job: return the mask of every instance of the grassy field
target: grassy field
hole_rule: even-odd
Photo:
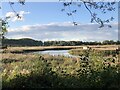
[[[58,50],[63,49],[61,50],[70,49],[81,49],[85,46],[39,46],[35,47],[8,47],[8,48],[3,50],[3,52],[7,52],[20,53],[26,52],[37,51],[50,50]],[[114,50],[118,48],[118,45],[101,45],[95,46],[97,45],[90,45],[92,46],[88,46],[92,48],[92,49],[103,50]]]
[[[55,47],[10,47],[8,48],[6,53],[2,53],[2,59],[1,59],[3,71],[0,74],[1,77],[2,75],[2,84],[3,88],[115,88],[119,89],[120,87],[120,66],[119,57],[118,57],[120,54],[116,52],[114,52],[115,50],[118,46],[112,45],[114,46],[90,46],[93,48],[90,50],[84,50],[80,49],[83,47],[79,46],[75,47],[67,46],[61,47],[63,46]],[[32,51],[36,50],[53,49],[58,49],[60,48],[65,49],[63,48],[71,49],[69,53],[75,54],[81,56],[79,57],[73,57],[59,56],[61,55],[56,56],[52,56],[47,54],[44,55],[27,53],[22,54],[22,53],[19,54],[15,53],[16,52],[20,50],[21,51],[28,50]],[[10,53],[13,51],[14,53]]]

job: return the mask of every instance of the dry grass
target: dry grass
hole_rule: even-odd
[[[4,59],[8,60],[11,59],[20,61],[21,59],[21,61],[24,60],[33,60],[39,57],[33,54],[17,54],[7,53],[3,53],[2,56],[2,61]]]
[[[4,49],[4,52],[15,52],[20,53],[18,52],[22,53],[26,51],[36,51],[49,50],[62,49],[82,49],[83,46],[38,46],[36,47],[9,47],[6,49]],[[118,47],[118,45],[92,45],[90,46],[89,44],[89,47],[93,48],[91,49],[102,50],[116,50]]]

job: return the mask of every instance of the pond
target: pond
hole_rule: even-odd
[[[33,53],[43,54],[47,54],[55,56],[53,55],[57,56],[59,55],[64,56],[62,55],[72,57],[77,57],[73,55],[71,55],[68,51],[70,50],[47,50],[43,51],[38,51]]]

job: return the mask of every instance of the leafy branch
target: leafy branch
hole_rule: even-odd
[[[63,1],[63,4],[64,8],[60,11],[64,11],[68,14],[66,15],[73,17],[71,18],[75,18],[73,16],[73,14],[77,12],[77,9],[73,8],[75,9],[73,10],[68,9],[67,11],[67,6],[69,8],[73,6],[74,5],[79,6],[77,7],[81,7],[82,3],[84,6],[90,14],[91,16],[91,23],[95,22],[100,25],[99,28],[100,28],[104,27],[105,23],[108,23],[114,20],[114,17],[111,17],[105,20],[100,18],[101,17],[98,17],[97,13],[96,13],[91,10],[96,9],[100,11],[101,11],[102,14],[106,14],[108,12],[115,11],[116,8],[113,6],[117,3],[115,1],[113,2],[94,2],[94,0],[88,0],[90,1],[82,0],[77,0],[77,2],[73,2],[76,0],[70,0],[68,3],[67,0],[61,0],[59,1]],[[76,23],[74,19],[72,19],[74,25],[77,25],[77,21]],[[111,28],[113,26],[109,25],[107,26]]]
[[[0,39],[4,39],[4,36],[7,31],[7,29],[9,26],[7,20],[11,17],[7,17],[3,18],[0,18],[1,30],[0,35]],[[17,18],[21,19],[21,15],[20,17],[19,13],[17,13],[15,9],[14,10],[13,6],[15,3],[10,0],[9,0],[9,4],[12,10],[15,14]],[[25,0],[20,0],[17,2],[21,4],[21,5],[25,5]],[[3,9],[1,7],[0,5],[0,9]]]

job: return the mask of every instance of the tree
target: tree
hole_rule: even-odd
[[[4,39],[5,38],[5,34],[7,31],[7,29],[9,26],[7,21],[10,17],[1,18],[0,16],[0,25],[1,23],[0,27],[1,25],[0,30],[1,28],[0,36],[0,40]],[[17,18],[21,18],[19,14],[20,13],[17,13],[14,9],[12,5],[15,3],[13,2],[12,2],[9,0],[9,4],[11,8],[15,14]],[[25,5],[25,0],[19,0],[18,2],[23,5]],[[0,9],[3,9],[1,7],[0,5]]]
[[[7,31],[7,24],[4,20],[0,19],[1,28],[0,26],[1,30],[0,35],[0,39],[3,39],[4,37],[4,35]]]
[[[76,23],[73,16],[73,14],[77,12],[77,9],[74,8],[72,11],[71,7],[75,5],[79,7],[81,7],[82,3],[84,6],[88,11],[91,16],[91,23],[95,22],[101,26],[98,28],[104,27],[105,22],[106,23],[110,23],[109,22],[114,20],[114,17],[110,17],[105,20],[103,20],[99,17],[97,16],[99,15],[91,10],[92,9],[96,10],[97,9],[101,11],[103,13],[101,14],[106,14],[108,12],[115,11],[115,9],[116,9],[114,5],[115,5],[116,1],[115,3],[115,0],[112,2],[95,2],[95,0],[76,0],[78,1],[74,0],[59,0],[63,2],[63,4],[64,8],[60,11],[65,11],[67,15],[72,17],[73,23],[75,25],[77,25],[77,21]],[[113,26],[109,25],[107,26],[111,28]],[[106,0],[101,0],[104,1]],[[68,1],[70,2],[67,2]]]

